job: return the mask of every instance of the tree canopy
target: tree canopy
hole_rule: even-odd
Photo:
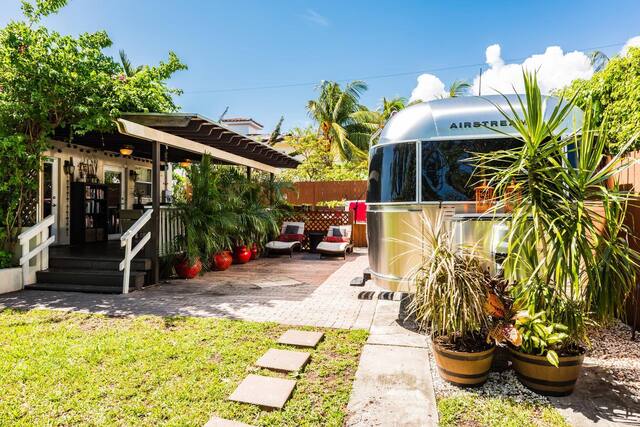
[[[74,133],[113,129],[115,119],[123,112],[165,112],[178,110],[172,96],[180,92],[168,87],[166,82],[174,72],[187,68],[171,51],[168,60],[155,66],[142,66],[134,76],[127,76],[122,65],[103,51],[113,44],[105,31],[85,33],[77,37],[61,34],[44,27],[40,21],[42,17],[58,12],[67,2],[66,0],[35,0],[22,2],[24,21],[12,21],[0,30],[0,158],[5,168],[16,174],[0,176],[0,214],[3,218],[5,238],[11,241],[20,222],[20,214],[26,200],[33,197],[37,188],[37,172],[40,166],[40,157],[46,147],[46,141],[57,128],[68,128]]]
[[[595,73],[590,80],[575,80],[565,91],[565,95],[577,95],[577,105],[586,110],[591,101],[597,111],[596,118],[596,124],[602,124],[609,138],[610,144],[609,151],[615,151],[614,148],[620,146],[638,135],[640,128],[640,48],[630,48],[626,55],[612,58],[602,70]],[[635,144],[630,148],[633,150],[640,149],[640,140],[636,140]]]

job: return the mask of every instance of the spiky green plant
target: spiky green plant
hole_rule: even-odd
[[[574,99],[563,99],[550,111],[545,111],[546,103],[540,91],[535,74],[524,72],[525,96],[517,96],[519,109],[506,97],[507,109],[494,105],[516,131],[522,144],[521,148],[475,155],[478,176],[494,187],[499,209],[506,203],[515,205],[509,225],[507,254],[505,269],[507,277],[517,283],[514,288],[518,303],[534,312],[544,311],[550,321],[568,326],[569,345],[587,341],[585,325],[590,319],[603,320],[620,313],[624,300],[634,283],[639,257],[623,237],[627,230],[623,222],[630,194],[607,184],[619,173],[631,164],[621,156],[635,141],[622,145],[611,157],[606,157],[607,137],[603,129],[593,127],[591,107],[585,113],[582,129],[567,137],[566,125],[574,109]],[[508,192],[507,187],[515,185],[516,191]]]
[[[453,234],[447,228],[442,213],[433,219],[421,214],[422,228],[421,239],[424,246],[424,259],[408,278],[414,283],[416,288],[414,296],[409,305],[410,312],[415,315],[417,322],[421,328],[428,331],[434,336],[445,336],[452,340],[456,339],[467,340],[487,326],[487,317],[484,310],[486,299],[486,276],[483,269],[481,259],[471,250],[455,243]]]

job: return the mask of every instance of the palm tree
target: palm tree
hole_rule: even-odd
[[[143,69],[143,66],[134,67],[131,63],[128,57],[122,48],[119,52],[120,61],[123,68],[124,72],[127,77],[132,77],[136,74]]]
[[[367,90],[367,84],[361,81],[354,81],[347,84],[342,88],[337,82],[323,81],[319,87],[320,94],[317,99],[309,101],[307,107],[309,114],[318,124],[318,133],[327,140],[327,150],[340,156],[344,160],[365,159],[372,130],[366,123],[360,123],[353,114],[366,108],[359,104],[359,99],[362,93]]]
[[[589,53],[590,62],[593,67],[595,72],[601,71],[605,68],[608,63],[610,59],[603,51],[596,50]]]
[[[471,87],[470,83],[463,80],[456,80],[449,86],[449,97],[454,98],[454,97],[465,96],[468,92],[469,88]]]
[[[278,140],[281,135],[281,127],[284,120],[284,116],[281,116],[274,129],[271,133],[269,137],[267,142],[269,146],[271,146],[275,145],[278,141]]]

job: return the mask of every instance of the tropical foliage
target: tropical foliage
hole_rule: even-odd
[[[174,72],[186,68],[172,52],[168,60],[155,67],[145,66],[132,76],[127,76],[122,65],[103,52],[112,44],[105,32],[86,33],[76,37],[63,35],[40,25],[41,17],[55,13],[66,4],[66,0],[40,0],[34,2],[23,2],[24,21],[12,21],[0,31],[0,159],[7,172],[0,177],[0,207],[4,231],[4,246],[10,248],[21,225],[21,214],[26,202],[34,197],[37,184],[36,179],[42,153],[46,147],[46,141],[57,128],[68,128],[74,133],[82,133],[92,130],[107,130],[112,128],[114,119],[122,111],[172,111],[177,109],[171,96],[178,92],[167,88],[166,81]]]
[[[272,236],[278,233],[282,217],[290,210],[283,198],[282,185],[274,184],[265,178],[249,179],[236,167],[214,165],[210,156],[204,155],[200,164],[193,164],[187,172],[185,183],[181,186],[175,202],[186,233],[178,238],[178,245],[184,252],[192,264],[197,258],[207,260],[216,253],[232,248],[236,245],[256,243],[261,246]]]
[[[301,164],[298,168],[285,171],[279,175],[279,180],[292,182],[303,181],[334,181],[367,179],[367,160],[357,160],[336,162],[331,152],[326,149],[328,142],[311,128],[307,128],[296,128],[284,137],[284,143],[294,150],[289,154],[301,157]]]
[[[608,151],[617,152],[621,146],[626,146],[628,151],[640,149],[640,143],[636,138],[633,144],[626,144],[629,140],[634,139],[638,131],[638,123],[640,123],[640,48],[633,47],[623,56],[615,57],[607,61],[600,60],[602,70],[595,73],[590,80],[575,80],[570,87],[565,90],[567,96],[576,96],[576,104],[583,109],[593,106],[595,110],[594,119],[596,125],[602,125],[608,136]]]
[[[361,81],[349,82],[343,89],[337,82],[323,81],[319,87],[319,95],[317,99],[308,101],[307,109],[310,115],[318,125],[318,132],[326,144],[326,151],[343,160],[366,159],[369,142],[372,131],[366,124],[358,121],[354,114],[366,108],[360,104],[359,100],[362,93],[367,90],[367,85]]]
[[[514,206],[507,238],[507,257],[504,264],[506,277],[514,282],[512,293],[518,305],[533,313],[544,312],[549,322],[566,325],[568,337],[563,343],[569,347],[586,342],[586,324],[591,320],[606,320],[621,314],[625,297],[635,282],[635,269],[640,258],[623,237],[626,231],[623,220],[630,194],[608,185],[609,180],[629,165],[622,156],[636,141],[632,138],[619,145],[609,145],[607,124],[596,127],[593,120],[593,108],[589,105],[585,110],[583,129],[567,138],[565,127],[574,106],[574,99],[564,99],[551,111],[544,111],[544,102],[535,74],[524,73],[525,97],[518,96],[518,103],[504,110],[496,106],[517,132],[522,144],[521,148],[476,155],[478,176],[494,188],[498,210],[508,204]],[[606,146],[616,147],[612,157],[606,158]]]

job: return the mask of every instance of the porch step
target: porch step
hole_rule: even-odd
[[[36,272],[36,282],[39,284],[68,284],[92,286],[102,286],[122,288],[123,273],[119,271],[95,270],[71,269],[60,269],[50,268],[47,270]],[[130,274],[130,288],[142,288],[145,283],[146,272],[132,271]]]
[[[113,258],[81,257],[67,256],[50,256],[49,264],[49,268],[60,269],[102,270],[119,271],[119,265],[122,260]],[[150,258],[134,258],[131,262],[131,270],[140,271],[151,270],[152,264]]]
[[[115,294],[122,293],[122,285],[118,286],[104,286],[84,285],[74,284],[52,283],[38,283],[25,286],[25,289],[38,290],[56,291],[79,292],[92,293]]]

